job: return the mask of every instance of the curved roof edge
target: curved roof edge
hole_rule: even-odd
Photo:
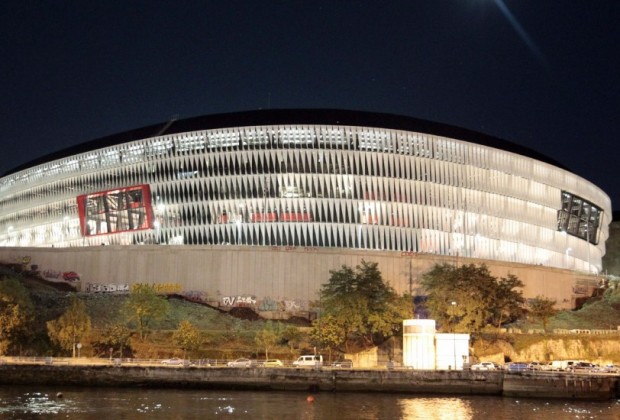
[[[359,111],[332,109],[270,109],[208,115],[169,121],[111,135],[66,148],[27,162],[6,172],[2,177],[42,164],[77,154],[146,138],[192,131],[233,127],[271,125],[298,125],[303,124],[312,125],[317,124],[328,125],[361,126],[410,131],[452,138],[495,148],[532,158],[555,166],[568,171],[571,171],[563,165],[545,155],[523,146],[485,134],[454,126],[400,115]]]

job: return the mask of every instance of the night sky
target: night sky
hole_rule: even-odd
[[[620,0],[544,0],[272,1],[268,0],[176,1],[4,1],[0,3],[1,134],[0,173],[52,152],[93,139],[168,120],[209,114],[271,108],[336,108],[398,114],[454,125],[492,135],[533,149],[552,158],[602,188],[612,199],[615,208],[620,207],[620,180],[618,144],[620,128]]]

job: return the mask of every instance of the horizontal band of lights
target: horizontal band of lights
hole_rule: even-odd
[[[77,200],[81,231],[83,236],[92,236],[139,230],[149,229],[153,228],[153,213],[151,205],[151,194],[148,184],[128,187],[78,196]]]
[[[598,244],[598,233],[602,210],[591,203],[579,197],[565,191],[562,191],[562,208],[558,212],[558,230],[562,231],[585,240],[593,244]]]

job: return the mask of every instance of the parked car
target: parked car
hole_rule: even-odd
[[[553,370],[552,362],[541,363],[541,369],[539,370],[545,371],[549,371]]]
[[[606,368],[597,364],[593,364],[592,372],[606,372]]]
[[[352,360],[348,359],[344,359],[332,363],[332,367],[337,368],[351,368],[353,367],[353,363]]]
[[[528,363],[522,362],[513,362],[508,364],[507,363],[506,370],[509,372],[518,372],[527,371],[528,369]]]
[[[227,365],[229,367],[251,367],[256,366],[256,362],[252,360],[245,358],[240,358],[233,361],[228,362]]]
[[[611,373],[619,373],[620,371],[620,365],[607,364],[603,369],[604,372]]]
[[[470,370],[483,370],[488,371],[493,370],[497,370],[497,369],[496,365],[492,362],[480,362],[480,363],[472,365]]]
[[[280,367],[284,366],[283,362],[278,359],[269,359],[265,361],[262,364],[263,367]]]
[[[528,369],[531,370],[544,370],[543,367],[546,364],[539,362],[535,361],[528,363]]]
[[[161,364],[168,365],[182,365],[184,364],[184,360],[179,358],[171,358],[169,359],[165,359],[161,361]]]
[[[593,371],[598,367],[594,364],[589,362],[577,362],[567,369],[570,371],[575,372],[589,372]]]
[[[292,362],[295,367],[317,367],[323,365],[323,359],[322,355],[302,355],[296,361]]]

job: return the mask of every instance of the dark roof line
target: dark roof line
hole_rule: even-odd
[[[411,117],[380,113],[331,109],[268,109],[201,116],[178,120],[174,118],[164,123],[156,124],[96,139],[52,153],[30,161],[6,172],[4,176],[38,165],[77,154],[115,145],[156,136],[208,129],[250,126],[273,125],[315,125],[313,124],[374,127],[418,132],[466,141],[515,153],[528,157],[568,170],[565,166],[542,154],[526,147],[481,133],[458,127]]]

